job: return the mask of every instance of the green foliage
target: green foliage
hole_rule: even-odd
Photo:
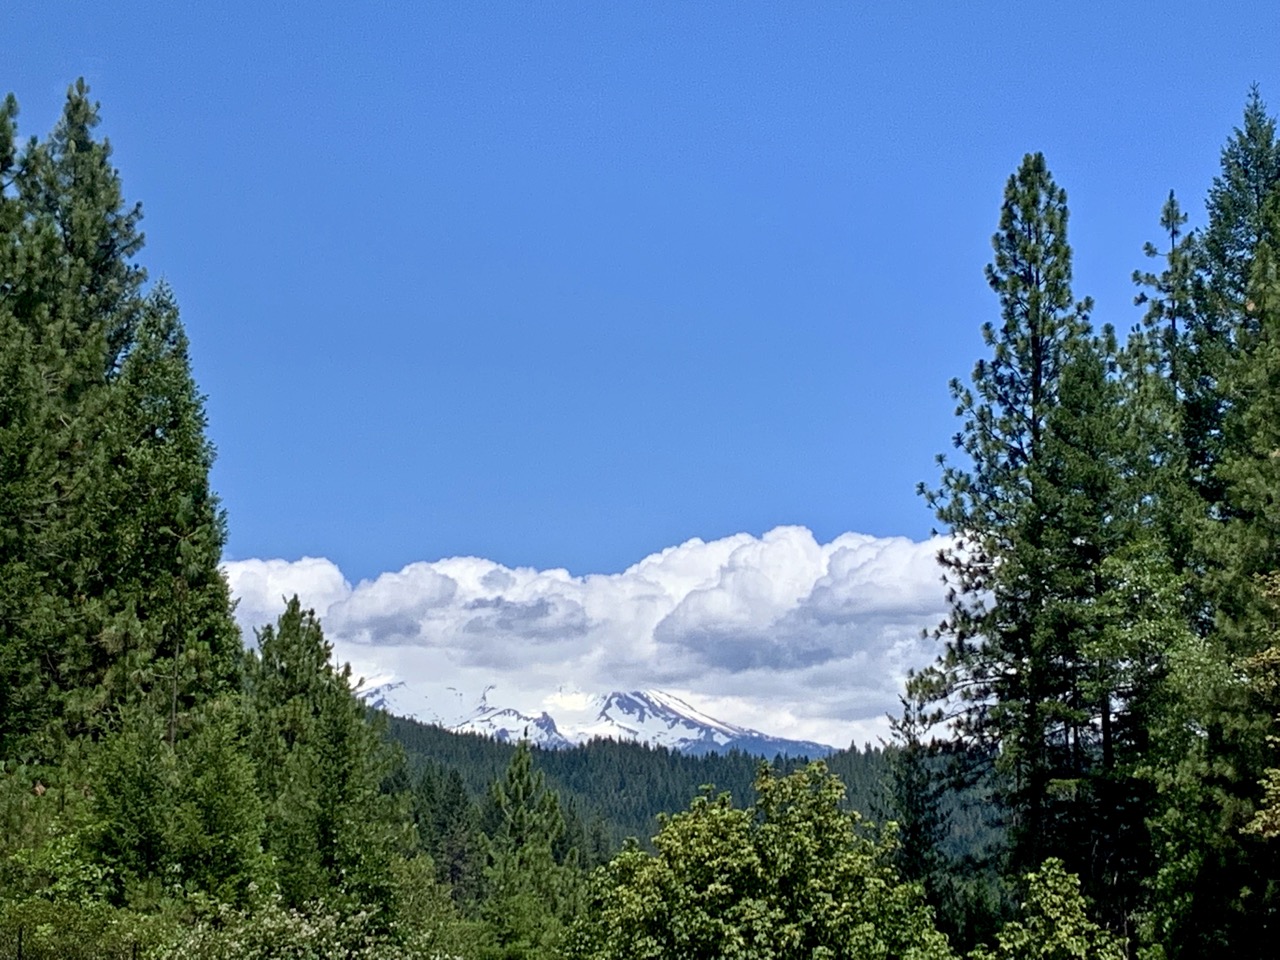
[[[169,939],[145,955],[156,960],[451,960],[475,956],[468,943],[468,926],[454,915],[447,899],[431,898],[418,894],[404,903],[417,909],[410,923],[390,927],[373,911],[336,911],[328,908],[290,909],[275,897],[251,912],[231,908],[225,904],[212,905],[206,914],[175,928]],[[415,881],[401,871],[397,878],[408,885]]]
[[[867,835],[858,816],[841,810],[842,787],[819,762],[786,777],[776,777],[764,766],[757,781],[758,805],[736,809],[726,795],[698,797],[688,811],[668,818],[654,841],[657,853],[650,856],[632,845],[598,874],[589,913],[577,926],[569,955],[578,958],[741,957],[759,958],[870,957],[942,958],[950,956],[945,937],[937,932],[917,886],[902,883],[892,866],[892,840]]]
[[[556,862],[555,849],[566,828],[556,795],[547,790],[543,776],[532,770],[531,748],[523,741],[517,748],[504,779],[492,787],[488,812],[487,866],[485,870],[485,896],[480,913],[491,929],[495,946],[488,956],[510,960],[556,956],[566,923],[573,919],[577,906],[576,851],[568,851],[567,862]]]
[[[4,186],[0,208],[0,464],[0,722],[0,756],[59,760],[70,739],[98,736],[117,708],[145,698],[168,709],[171,732],[180,712],[234,685],[240,646],[218,564],[226,530],[206,478],[213,454],[204,435],[203,402],[193,384],[176,306],[165,287],[144,294],[145,271],[134,260],[142,245],[139,207],[125,204],[108,142],[94,139],[98,113],[82,81],[70,89],[62,117],[50,138],[13,149],[15,107],[10,98],[0,120]]]
[[[571,807],[583,821],[588,833],[605,831],[603,846],[611,856],[628,836],[646,841],[657,829],[657,814],[685,808],[704,784],[714,783],[740,803],[752,802],[759,758],[736,751],[725,754],[687,755],[662,747],[612,740],[597,740],[569,750],[532,750],[533,764],[561,799],[567,819]],[[403,718],[391,717],[388,728],[392,739],[404,751],[411,771],[435,781],[428,791],[438,790],[444,779],[457,775],[468,796],[484,799],[493,782],[503,777],[517,747],[473,734],[461,734]],[[870,813],[880,801],[887,765],[884,750],[869,746],[863,750],[854,746],[827,757],[828,767],[842,778],[848,789],[847,803],[853,808]],[[793,770],[803,765],[800,760],[774,760],[779,770]],[[427,846],[434,860],[441,861],[435,848]],[[418,820],[420,834],[424,832],[424,820]]]
[[[246,746],[245,715],[237,699],[210,702],[195,718],[193,730],[178,744],[176,755],[176,784],[173,793],[175,807],[169,827],[168,844],[176,875],[186,893],[206,895],[219,902],[239,907],[251,901],[255,890],[269,883],[268,864],[263,854],[264,812],[256,787],[255,769]]]
[[[174,939],[154,955],[165,960],[278,960],[359,960],[397,956],[395,946],[375,924],[373,916],[366,912],[305,911],[286,908],[277,899],[252,912],[238,911],[227,905],[218,905],[212,914],[185,925]]]
[[[146,915],[111,907],[101,902],[56,902],[35,898],[21,901],[0,902],[0,957],[27,960],[145,960],[168,955],[168,946],[179,932],[175,918],[164,915]]]
[[[1186,233],[1187,218],[1171,194],[1160,219],[1168,244],[1145,252],[1163,261],[1159,272],[1135,273],[1147,314],[1122,351],[1087,331],[1087,304],[1071,304],[1065,198],[1036,155],[1010,179],[988,279],[1000,298],[1002,323],[983,328],[991,356],[976,365],[971,386],[953,385],[962,426],[955,441],[970,465],[944,468],[941,487],[925,496],[957,540],[943,555],[954,590],[951,614],[938,632],[949,644],[936,666],[911,680],[910,696],[941,708],[929,720],[947,719],[960,742],[995,751],[1000,801],[1011,825],[1009,867],[1021,873],[1053,854],[1079,873],[1105,925],[1173,955],[1198,956],[1234,942],[1254,942],[1277,908],[1273,857],[1245,832],[1270,786],[1266,757],[1273,720],[1245,679],[1244,668],[1268,643],[1268,605],[1257,585],[1280,566],[1276,510],[1280,364],[1273,355],[1276,224],[1280,223],[1280,154],[1272,122],[1254,90],[1209,196],[1207,229]],[[908,849],[919,845],[917,821],[931,811],[907,808]],[[898,774],[904,786],[921,775],[919,764]]]
[[[1248,833],[1273,841],[1280,836],[1280,737],[1272,735],[1267,738],[1271,749],[1272,764],[1265,769],[1259,783],[1263,791],[1258,809],[1244,829]],[[1272,628],[1272,644],[1247,660],[1245,666],[1253,690],[1270,711],[1274,720],[1280,723],[1280,632]],[[1280,609],[1280,573],[1269,577],[1265,587],[1265,593]]]
[[[888,765],[884,814],[896,827],[894,862],[904,880],[919,883],[936,912],[938,925],[958,950],[990,938],[1002,911],[1003,892],[998,873],[991,862],[1003,839],[990,812],[991,758],[974,756],[955,744],[936,737],[926,739],[931,726],[925,703],[903,697],[903,714],[891,722],[894,743],[886,752]]]
[[[1165,700],[1152,725],[1154,746],[1148,768],[1159,797],[1150,819],[1155,867],[1150,876],[1151,904],[1142,919],[1147,939],[1175,958],[1262,942],[1280,910],[1274,853],[1251,827],[1264,803],[1276,707],[1250,679],[1274,638],[1274,609],[1266,587],[1280,565],[1275,543],[1280,524],[1275,505],[1280,476],[1277,470],[1276,390],[1280,383],[1275,265],[1275,229],[1280,220],[1280,171],[1274,121],[1267,118],[1255,90],[1245,110],[1245,120],[1223,152],[1223,174],[1215,181],[1202,257],[1197,347],[1216,344],[1216,363],[1207,379],[1216,403],[1214,420],[1196,424],[1198,432],[1212,426],[1213,456],[1205,472],[1211,482],[1201,486],[1201,519],[1193,526],[1197,547],[1195,598],[1201,607],[1186,619],[1193,637],[1171,644]]]
[[[103,740],[94,755],[90,792],[90,811],[81,832],[87,859],[102,866],[110,900],[117,905],[154,903],[173,893],[208,896],[234,905],[246,902],[252,888],[266,882],[266,863],[262,854],[263,812],[255,789],[254,770],[243,741],[243,715],[237,700],[212,701],[193,718],[193,729],[171,746],[163,716],[142,712],[128,713],[117,730]]]
[[[467,794],[462,777],[457,768],[450,768],[447,773],[430,767],[422,771],[411,798],[413,816],[420,844],[434,862],[438,880],[447,885],[453,896],[458,902],[473,902],[479,898],[485,857],[484,842],[479,829],[477,809]]]
[[[294,596],[274,626],[264,627],[258,637],[258,650],[248,656],[247,687],[259,795],[264,799],[266,821],[264,844],[286,906],[295,908],[314,901],[382,907],[390,901],[388,874],[391,855],[408,845],[407,814],[396,798],[382,793],[381,783],[392,767],[392,756],[381,733],[373,727],[362,704],[353,693],[349,665],[339,669],[332,664],[331,651],[313,611],[304,611]]]
[[[1266,221],[1264,210],[1268,198],[1280,183],[1280,145],[1276,138],[1276,121],[1268,113],[1257,86],[1250,90],[1242,121],[1222,151],[1220,172],[1210,187],[1207,203],[1209,222],[1203,238],[1204,261],[1208,292],[1220,314],[1229,320],[1239,320],[1243,313],[1255,255],[1260,244],[1275,238],[1274,227]]]
[[[1068,855],[1074,866],[1094,873],[1090,858],[1107,843],[1106,821],[1089,817],[1089,805],[1098,781],[1115,767],[1127,691],[1117,683],[1125,658],[1104,641],[1107,626],[1100,614],[1109,593],[1128,587],[1106,576],[1130,534],[1133,513],[1127,501],[1118,387],[1108,373],[1114,349],[1109,332],[1095,339],[1087,323],[1088,302],[1073,302],[1065,193],[1053,180],[1041,155],[1028,155],[1009,180],[987,277],[1000,302],[1001,324],[985,324],[982,335],[992,354],[976,364],[970,385],[952,384],[962,425],[955,442],[971,465],[944,467],[941,487],[923,494],[955,538],[940,556],[953,588],[950,614],[937,633],[948,643],[936,666],[912,679],[909,697],[946,706],[960,742],[996,756],[1000,793],[1010,820],[1010,864],[1015,870],[1038,864],[1049,849]]]
[[[1124,960],[1126,954],[1122,941],[1089,919],[1077,877],[1066,872],[1061,861],[1051,857],[1037,871],[1026,875],[1027,893],[1022,906],[1022,918],[1007,923],[999,932],[994,949],[979,949],[970,954],[971,960]]]
[[[86,840],[94,859],[105,866],[112,880],[112,902],[118,906],[139,898],[158,899],[164,879],[172,879],[169,834],[174,818],[177,795],[177,767],[175,755],[166,742],[163,720],[156,715],[136,713],[126,717],[118,729],[102,741],[95,755],[91,787],[93,821]]]

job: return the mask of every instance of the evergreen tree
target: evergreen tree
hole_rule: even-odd
[[[898,827],[893,861],[903,880],[920,884],[936,915],[938,927],[956,948],[969,948],[990,939],[1005,908],[998,866],[992,863],[994,843],[1001,837],[987,808],[991,765],[989,757],[974,757],[961,746],[930,734],[937,715],[926,703],[903,696],[903,714],[891,720],[893,739],[886,751],[884,816]]]
[[[234,683],[239,644],[218,564],[224,539],[222,520],[206,479],[213,454],[205,438],[202,402],[191,381],[185,341],[171,295],[163,288],[144,296],[145,273],[134,259],[142,246],[139,206],[126,206],[108,142],[93,138],[99,115],[82,81],[70,90],[61,119],[50,138],[15,152],[11,98],[0,122],[4,239],[0,246],[0,320],[4,333],[0,364],[9,375],[0,389],[0,500],[5,520],[0,565],[0,751],[55,760],[70,738],[98,734],[115,706],[167,690],[172,744],[178,710]]]
[[[262,853],[263,816],[250,758],[243,742],[243,709],[234,697],[206,704],[193,718],[190,731],[174,745],[168,738],[168,721],[162,714],[139,707],[129,709],[93,753],[90,816],[82,831],[88,862],[105,866],[111,902],[148,908],[176,890],[187,896],[201,894],[223,904],[246,904],[254,884],[266,888],[269,879]]]
[[[489,800],[488,865],[485,872],[486,896],[481,913],[491,927],[497,944],[493,957],[514,960],[554,956],[563,935],[564,927],[575,911],[574,856],[568,867],[557,862],[554,851],[565,832],[564,818],[555,794],[547,789],[543,775],[533,772],[531,750],[526,740],[521,742],[502,781],[494,783]]]
[[[5,750],[54,757],[64,736],[81,732],[102,705],[94,701],[96,649],[92,639],[101,625],[106,601],[99,576],[99,530],[111,505],[101,501],[113,451],[102,441],[108,422],[110,381],[136,320],[143,273],[131,260],[143,241],[137,230],[138,210],[124,208],[118,176],[109,164],[110,146],[91,137],[98,118],[82,82],[69,92],[61,120],[47,142],[31,142],[15,161],[11,147],[5,150],[9,167],[6,275],[1,279],[7,328],[5,359],[19,368],[0,428],[13,442],[5,457],[6,553],[0,566],[3,637],[8,675],[0,685],[18,691],[0,721]],[[12,131],[12,99],[6,125]]]
[[[113,664],[104,671],[104,684],[122,699],[145,691],[169,717],[170,739],[180,710],[238,685],[243,647],[232,618],[229,591],[219,568],[225,537],[225,519],[208,484],[214,449],[205,436],[206,421],[202,400],[192,378],[186,337],[172,292],[163,282],[146,299],[136,334],[116,382],[113,424],[121,436],[112,476],[115,481],[114,500],[133,508],[116,511],[103,563],[113,574],[119,611],[103,635]]]
[[[206,703],[193,717],[189,734],[177,744],[173,812],[168,843],[176,875],[187,894],[202,893],[218,903],[245,907],[253,902],[255,890],[268,891],[271,879],[263,849],[264,818],[263,803],[257,792],[257,778],[247,743],[246,714],[238,698],[230,696]]]
[[[177,773],[175,757],[165,738],[163,719],[149,711],[131,710],[97,748],[91,785],[93,822],[88,842],[91,858],[106,868],[110,884],[110,898],[116,904],[152,905],[160,898],[172,861],[170,842],[177,798]]]
[[[887,816],[898,825],[898,846],[895,853],[895,864],[905,880],[922,883],[933,903],[937,904],[938,886],[945,867],[944,845],[948,826],[944,801],[948,784],[940,765],[941,744],[935,740],[926,740],[931,724],[924,704],[901,697],[903,715],[891,721],[893,748],[889,754]]]
[[[1256,84],[1250,91],[1242,121],[1222,151],[1221,170],[1209,190],[1207,204],[1209,222],[1203,238],[1204,264],[1207,287],[1215,317],[1226,323],[1226,334],[1233,339],[1240,329],[1256,329],[1256,319],[1251,319],[1246,305],[1256,251],[1260,243],[1275,235],[1265,213],[1267,199],[1280,183],[1280,145],[1276,138],[1276,122],[1268,113]]]
[[[1248,289],[1257,248],[1271,233],[1264,213],[1267,196],[1280,184],[1280,144],[1276,140],[1276,123],[1267,113],[1257,87],[1251,89],[1241,125],[1236,128],[1221,154],[1221,171],[1210,188],[1207,203],[1208,223],[1195,247],[1197,268],[1192,312],[1188,315],[1186,346],[1187,367],[1185,412],[1191,477],[1211,519],[1221,519],[1225,512],[1223,482],[1218,468],[1228,449],[1224,423],[1233,400],[1226,377],[1235,357],[1249,349],[1258,327],[1256,315],[1249,307]]]
[[[1197,260],[1193,305],[1182,353],[1195,377],[1187,380],[1182,410],[1189,483],[1195,495],[1188,510],[1188,608],[1183,629],[1167,628],[1168,669],[1165,695],[1152,720],[1152,748],[1147,767],[1159,796],[1150,820],[1156,852],[1146,933],[1172,956],[1199,956],[1235,944],[1259,943],[1276,910],[1274,854],[1246,832],[1263,797],[1268,734],[1275,719],[1248,681],[1250,666],[1267,646],[1273,612],[1263,586],[1280,561],[1274,542],[1279,529],[1273,505],[1280,478],[1274,465],[1277,374],[1274,248],[1280,222],[1273,198],[1280,182],[1280,152],[1274,127],[1255,88],[1246,106],[1244,120],[1222,152],[1222,172],[1209,192],[1209,226],[1194,249]]]
[[[1269,760],[1260,782],[1263,792],[1258,808],[1245,828],[1246,832],[1260,837],[1274,844],[1280,836],[1280,736],[1273,734],[1268,736]],[[1273,726],[1280,722],[1280,632],[1273,627],[1270,632],[1270,643],[1245,662],[1252,690],[1263,703],[1272,720]],[[1272,574],[1266,578],[1264,591],[1276,610],[1280,610],[1280,574]]]
[[[323,900],[338,908],[386,907],[392,897],[389,885],[391,858],[406,846],[407,812],[400,810],[398,800],[381,792],[381,784],[392,763],[387,745],[369,721],[362,703],[353,693],[349,665],[337,669],[317,618],[293,597],[275,625],[265,626],[258,635],[258,650],[249,657],[247,684],[260,793],[266,805],[265,849],[272,859],[285,904],[296,906]]]
[[[1280,569],[1280,438],[1280,182],[1265,207],[1268,237],[1255,250],[1252,282],[1249,289],[1249,308],[1257,330],[1246,338],[1227,371],[1227,388],[1234,400],[1223,423],[1228,445],[1218,473],[1222,481],[1227,512],[1221,531],[1219,559],[1224,578],[1218,612],[1231,640],[1245,644],[1239,653],[1246,656],[1255,652],[1255,641],[1245,634],[1258,635],[1271,610],[1259,578]],[[1260,613],[1255,609],[1261,599],[1264,607]]]
[[[945,707],[931,718],[951,720],[968,757],[994,749],[1002,801],[1010,819],[1009,869],[1022,873],[1053,854],[1080,872],[1111,927],[1129,933],[1142,910],[1151,854],[1145,822],[1153,814],[1152,731],[1168,702],[1166,641],[1185,634],[1186,619],[1205,605],[1187,589],[1191,574],[1205,564],[1195,542],[1195,502],[1189,493],[1188,398],[1200,382],[1188,330],[1194,287],[1194,242],[1181,233],[1185,219],[1171,195],[1161,220],[1170,240],[1164,272],[1134,276],[1151,290],[1145,324],[1119,356],[1108,330],[1094,338],[1087,323],[1088,303],[1073,303],[1065,196],[1048,175],[1042,157],[1029,155],[1009,183],[988,279],[1001,301],[1003,324],[983,328],[992,356],[976,365],[971,388],[953,383],[963,427],[955,439],[970,466],[945,468],[941,488],[925,494],[956,540],[942,556],[952,588],[952,612],[938,633],[949,642],[937,666],[912,679],[909,691],[921,707],[932,700]]]
[[[1213,530],[1215,623],[1196,648],[1190,666],[1180,674],[1181,694],[1175,704],[1190,735],[1184,734],[1185,751],[1169,778],[1170,804],[1156,825],[1166,835],[1154,919],[1173,955],[1193,956],[1231,944],[1263,943],[1280,910],[1280,895],[1275,886],[1277,854],[1252,827],[1265,803],[1266,770],[1273,765],[1269,743],[1275,725],[1275,705],[1257,676],[1275,639],[1276,605],[1270,587],[1280,566],[1280,456],[1280,408],[1280,276],[1274,231],[1280,227],[1280,191],[1265,206],[1271,221],[1253,255],[1252,282],[1247,292],[1255,328],[1245,332],[1224,376],[1225,392],[1231,399],[1223,418],[1225,443],[1218,469],[1223,508]]]
[[[1100,546],[1085,531],[1063,528],[1060,515],[1073,506],[1059,475],[1068,466],[1049,457],[1055,419],[1062,423],[1063,375],[1073,360],[1080,368],[1098,359],[1088,356],[1086,305],[1073,302],[1065,193],[1053,182],[1042,155],[1028,155],[1008,183],[987,279],[1001,301],[1002,324],[983,326],[983,337],[993,355],[976,364],[971,388],[952,382],[962,426],[955,443],[973,464],[970,468],[944,467],[941,489],[922,492],[955,539],[940,557],[953,586],[951,614],[938,633],[949,641],[939,665],[915,678],[913,694],[924,700],[961,701],[954,728],[965,740],[997,748],[1013,830],[1012,865],[1017,869],[1037,865],[1060,838],[1065,805],[1050,798],[1051,784],[1062,779],[1075,782],[1081,722],[1077,673],[1081,639],[1070,618],[1079,610],[1054,579],[1084,575],[1083,563],[1098,563]],[[1056,557],[1053,551],[1066,547],[1068,557]],[[1083,400],[1084,386],[1071,395]]]
[[[33,616],[34,598],[40,596],[40,573],[33,544],[40,497],[47,494],[42,482],[49,450],[46,441],[47,400],[39,366],[35,362],[37,331],[18,308],[27,269],[26,218],[22,202],[13,189],[21,161],[15,146],[17,103],[10,94],[0,109],[0,757],[15,759],[29,754],[30,733],[50,713],[36,632],[28,625]]]
[[[462,776],[456,768],[450,768],[447,774],[442,778],[438,792],[438,801],[432,821],[434,829],[434,844],[430,849],[440,880],[448,885],[455,900],[462,903],[470,903],[479,898],[482,884],[485,855],[483,838],[480,832],[476,810],[466,791]]]

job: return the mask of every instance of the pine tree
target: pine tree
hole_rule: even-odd
[[[475,806],[468,795],[462,776],[455,766],[434,775],[431,770],[425,771],[415,797],[420,839],[435,864],[437,879],[448,887],[455,902],[468,905],[477,900],[481,892],[484,852]]]
[[[1276,122],[1268,113],[1256,84],[1250,91],[1242,121],[1222,151],[1221,170],[1210,188],[1207,203],[1209,222],[1203,238],[1204,264],[1207,285],[1216,316],[1227,323],[1227,334],[1233,338],[1239,329],[1256,329],[1256,319],[1250,319],[1246,308],[1255,254],[1259,245],[1274,234],[1264,211],[1268,198],[1280,183],[1280,145],[1276,138]]]
[[[1265,800],[1266,769],[1274,765],[1269,740],[1275,729],[1275,703],[1263,686],[1251,681],[1273,647],[1277,617],[1274,580],[1280,569],[1280,366],[1280,185],[1265,204],[1263,238],[1253,251],[1251,280],[1247,293],[1252,329],[1246,329],[1224,376],[1225,393],[1231,398],[1223,419],[1225,443],[1216,476],[1220,479],[1224,506],[1212,542],[1216,555],[1216,626],[1202,644],[1202,667],[1185,705],[1187,724],[1202,734],[1190,743],[1178,783],[1184,795],[1181,817],[1199,828],[1177,846],[1186,869],[1180,897],[1170,897],[1166,923],[1173,941],[1187,945],[1187,953],[1219,943],[1261,943],[1280,912],[1280,898],[1275,887],[1276,852],[1249,830]]]
[[[1053,182],[1041,155],[1028,155],[1007,185],[988,281],[1000,299],[1002,322],[982,328],[991,356],[976,365],[970,387],[952,383],[962,425],[955,442],[971,466],[944,466],[941,488],[922,492],[954,539],[940,556],[952,587],[951,614],[938,630],[947,650],[936,666],[912,679],[910,696],[954,708],[953,728],[968,748],[994,752],[1010,826],[1009,868],[1017,873],[1033,868],[1050,854],[1063,856],[1071,868],[1093,878],[1101,871],[1095,855],[1106,837],[1107,821],[1095,813],[1097,785],[1115,770],[1118,742],[1117,658],[1108,646],[1103,600],[1117,585],[1111,568],[1130,536],[1131,510],[1126,502],[1117,387],[1108,369],[1115,351],[1109,334],[1093,337],[1087,319],[1090,304],[1073,300],[1065,192]]]
[[[49,141],[31,143],[16,157],[11,145],[15,108],[10,98],[5,133],[7,258],[4,265],[5,361],[13,374],[0,425],[8,440],[5,461],[6,538],[0,598],[7,671],[3,684],[21,693],[8,701],[0,725],[8,749],[50,758],[65,735],[78,733],[102,705],[94,702],[93,637],[100,625],[105,601],[97,576],[98,529],[110,505],[100,501],[112,458],[102,439],[109,420],[110,379],[135,319],[143,273],[131,260],[141,246],[137,209],[124,209],[118,177],[109,164],[109,145],[92,140],[98,117],[82,83],[70,90],[62,117]]]
[[[1252,88],[1240,123],[1221,153],[1221,171],[1210,188],[1207,203],[1208,224],[1194,245],[1196,266],[1193,307],[1187,319],[1185,399],[1186,432],[1192,481],[1211,518],[1220,519],[1224,514],[1224,492],[1218,466],[1228,453],[1225,421],[1233,401],[1228,382],[1228,369],[1241,352],[1247,352],[1257,332],[1257,317],[1249,308],[1248,289],[1257,247],[1271,234],[1264,212],[1267,197],[1280,183],[1280,143],[1276,138],[1276,123],[1267,113],[1257,87]]]
[[[1196,303],[1201,285],[1197,275],[1202,254],[1198,235],[1183,232],[1187,219],[1171,190],[1159,220],[1168,245],[1164,253],[1148,242],[1144,251],[1148,257],[1165,261],[1161,273],[1134,271],[1134,281],[1143,288],[1134,303],[1148,306],[1140,326],[1133,330],[1120,356],[1122,416],[1129,497],[1139,512],[1136,520],[1148,537],[1140,556],[1162,558],[1169,566],[1184,600],[1186,620],[1202,635],[1212,627],[1212,607],[1202,578],[1210,562],[1205,544],[1210,512],[1204,495],[1211,481],[1205,471],[1215,456],[1206,445],[1206,411],[1220,412],[1215,378],[1209,375],[1206,355],[1195,334]]]
[[[168,840],[170,858],[187,894],[202,893],[219,903],[245,907],[253,901],[255,889],[269,890],[271,879],[263,849],[264,818],[263,803],[257,792],[256,773],[247,744],[246,713],[237,695],[205,703],[192,717],[189,733],[176,745],[173,811]]]
[[[145,907],[159,899],[172,862],[171,833],[177,800],[177,773],[174,753],[165,739],[163,720],[155,714],[144,710],[129,710],[101,741],[95,751],[91,789],[92,828],[86,841],[92,862],[107,867],[110,900],[118,905],[129,903]]]
[[[493,957],[514,960],[553,956],[575,909],[574,869],[557,863],[554,851],[565,831],[564,818],[555,794],[547,789],[543,775],[533,771],[531,751],[527,741],[520,742],[504,778],[492,786],[489,799],[488,864],[485,872],[486,894],[481,915],[488,921],[497,942]]]
[[[899,872],[908,881],[922,883],[932,903],[937,904],[938,886],[945,863],[943,848],[948,828],[944,799],[949,784],[939,762],[942,758],[940,742],[927,739],[932,719],[924,704],[901,696],[903,715],[890,721],[893,739],[889,757],[887,816],[898,825],[898,845],[894,859]]]
[[[60,122],[47,142],[33,142],[20,154],[13,148],[14,106],[10,98],[0,123],[0,167],[4,178],[0,275],[0,363],[7,375],[0,390],[0,499],[4,516],[0,563],[0,746],[5,752],[55,759],[70,738],[99,735],[117,706],[167,691],[171,745],[178,711],[234,685],[240,646],[218,564],[225,535],[221,515],[207,485],[212,451],[204,437],[203,404],[191,380],[185,341],[172,296],[164,287],[144,296],[145,273],[135,259],[142,245],[139,206],[125,204],[108,142],[93,138],[99,114],[82,81],[70,90]]]
[[[202,402],[191,374],[187,340],[172,292],[163,282],[146,299],[136,333],[115,383],[115,428],[121,436],[113,475],[113,500],[132,508],[115,511],[102,565],[111,572],[117,607],[123,608],[104,633],[107,651],[118,669],[104,668],[104,682],[122,698],[141,692],[128,678],[149,670],[149,694],[170,719],[170,741],[179,710],[238,685],[242,644],[231,617],[229,591],[219,568],[226,534],[224,517],[208,483],[214,450],[205,435],[206,421]]]
[[[1248,308],[1256,327],[1227,369],[1227,389],[1233,400],[1224,422],[1227,447],[1218,474],[1223,484],[1227,515],[1222,526],[1219,559],[1224,578],[1218,612],[1228,634],[1259,633],[1258,617],[1267,618],[1272,605],[1264,597],[1260,578],[1280,569],[1280,392],[1280,182],[1266,205],[1267,238],[1256,248]],[[1243,656],[1256,652],[1253,640],[1241,637]],[[1259,600],[1264,600],[1262,613],[1256,610]]]
[[[1046,744],[1049,722],[1045,715],[1061,695],[1052,676],[1051,651],[1043,649],[1032,614],[1045,600],[1034,560],[1014,552],[1039,549],[1035,536],[1044,532],[1034,509],[1031,468],[1042,451],[1049,413],[1055,401],[1066,339],[1079,335],[1083,320],[1070,292],[1070,252],[1066,239],[1066,194],[1052,182],[1042,155],[1028,155],[1007,184],[988,282],[1001,299],[1002,325],[985,324],[981,332],[993,356],[976,364],[970,389],[953,380],[952,389],[963,424],[955,444],[972,461],[972,470],[945,466],[940,490],[921,490],[955,540],[940,556],[953,586],[951,615],[939,630],[950,641],[937,669],[917,677],[913,695],[943,701],[957,696],[962,704],[955,728],[965,738],[999,747],[1002,765],[1012,781],[1010,798],[1018,830],[1016,864],[1033,863],[1042,857],[1045,804],[1050,773]]]
[[[265,848],[274,862],[285,903],[294,907],[321,900],[337,908],[386,907],[390,901],[390,865],[392,857],[407,846],[407,812],[400,809],[398,799],[384,794],[380,786],[392,763],[388,745],[370,723],[363,705],[353,693],[349,666],[334,667],[331,648],[313,611],[303,609],[296,595],[274,625],[265,626],[258,636],[258,650],[250,654],[247,672],[248,696],[260,793],[266,805]]]
[[[18,309],[26,270],[25,217],[21,198],[15,195],[14,182],[20,170],[20,158],[15,146],[17,105],[11,94],[0,109],[0,756],[13,759],[26,755],[31,733],[50,712],[34,631],[29,627],[34,599],[40,595],[40,574],[33,544],[38,503],[47,493],[42,483],[46,412],[42,373],[35,362],[36,331]]]

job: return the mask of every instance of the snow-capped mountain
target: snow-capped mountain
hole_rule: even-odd
[[[560,694],[549,699],[557,716],[544,711],[537,715],[489,703],[490,688],[484,691],[478,703],[469,710],[459,710],[463,695],[454,688],[445,688],[444,696],[406,710],[414,699],[402,680],[364,683],[358,691],[367,704],[459,732],[478,733],[508,743],[526,739],[536,746],[558,750],[597,739],[641,742],[695,755],[736,750],[765,757],[777,755],[823,757],[835,749],[825,744],[780,738],[713,718],[678,697],[659,690],[614,691],[604,695]]]
[[[545,748],[558,749],[571,747],[575,743],[561,734],[551,716],[544,712],[537,717],[530,717],[511,708],[490,707],[486,705],[474,716],[459,724],[452,725],[451,729],[457,732],[478,733],[505,742],[517,742],[525,738],[532,744]]]
[[[367,682],[362,679],[355,689],[355,693],[367,706],[392,713],[399,713],[396,708],[397,692],[405,689],[405,681],[380,681]]]
[[[724,722],[709,716],[676,696],[659,690],[650,689],[630,692],[614,691],[602,697],[592,698],[596,716],[584,724],[563,723],[565,731],[578,743],[597,738],[639,741],[697,755],[734,750],[770,757],[780,753],[791,756],[821,757],[833,752],[833,747],[808,741],[797,741],[773,737],[756,730]]]

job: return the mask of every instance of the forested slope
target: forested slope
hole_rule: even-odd
[[[657,815],[683,809],[707,786],[729,793],[738,803],[750,803],[754,797],[753,784],[762,760],[741,752],[695,756],[637,743],[597,740],[568,750],[532,750],[532,768],[542,773],[568,810],[589,825],[598,820],[614,848],[631,836],[646,842],[658,829]],[[503,775],[515,751],[515,746],[468,733],[458,733],[412,720],[388,717],[388,734],[403,749],[409,771],[417,777],[426,772],[443,779],[456,770],[470,797],[482,797],[492,783]],[[827,766],[848,785],[847,805],[875,818],[885,811],[888,769],[882,749],[850,749],[826,757]],[[774,769],[789,771],[804,766],[802,761],[774,758]]]

